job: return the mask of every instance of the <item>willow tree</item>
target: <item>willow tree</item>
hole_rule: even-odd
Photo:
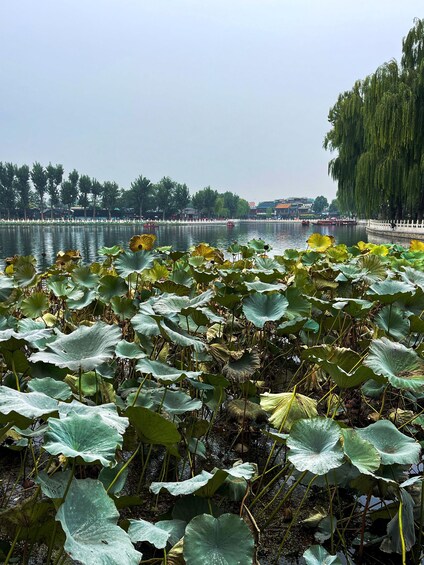
[[[332,126],[324,141],[324,147],[338,154],[329,162],[329,172],[338,185],[338,198],[341,208],[363,216],[395,219],[422,218],[424,213],[424,195],[423,191],[424,167],[424,20],[417,20],[403,42],[402,60],[400,64],[393,60],[380,66],[375,73],[356,83],[350,91],[341,94],[329,114],[329,120]]]

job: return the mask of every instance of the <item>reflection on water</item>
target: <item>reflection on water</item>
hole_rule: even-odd
[[[203,241],[224,250],[234,241],[245,244],[252,239],[262,238],[271,245],[273,254],[281,254],[288,248],[305,248],[307,239],[312,232],[334,235],[336,242],[351,245],[360,240],[367,241],[365,226],[303,226],[299,224],[277,223],[253,221],[239,224],[232,228],[222,225],[209,224],[177,226],[173,225],[161,226],[156,231],[158,246],[172,245],[175,250],[184,250]],[[84,261],[93,261],[98,259],[98,249],[103,246],[111,246],[117,244],[127,247],[129,239],[134,235],[143,231],[142,227],[112,224],[80,226],[0,226],[0,260],[3,265],[5,258],[16,254],[23,255],[34,255],[38,263],[38,267],[42,269],[54,262],[58,250],[79,249]]]

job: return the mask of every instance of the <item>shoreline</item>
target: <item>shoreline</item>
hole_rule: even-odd
[[[51,226],[55,225],[70,226],[100,226],[109,225],[118,226],[139,225],[144,228],[144,224],[153,224],[157,227],[164,226],[200,226],[204,227],[209,226],[226,225],[231,221],[235,226],[240,223],[283,224],[302,224],[302,220],[296,219],[250,219],[200,220],[131,220],[85,219],[78,219],[66,220],[62,219],[26,220],[12,220],[0,219],[0,226]],[[358,220],[359,225],[364,225],[366,220]],[[155,229],[152,225],[144,229]]]

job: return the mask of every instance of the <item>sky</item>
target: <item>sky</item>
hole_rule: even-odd
[[[114,180],[126,189],[140,173],[155,182],[165,175],[189,186],[191,193],[208,185],[220,191],[230,190],[251,201],[300,196],[335,198],[337,187],[326,172],[331,155],[321,147],[329,127],[328,112],[340,93],[351,88],[356,80],[363,78],[391,59],[401,59],[401,43],[416,17],[424,17],[423,0],[36,0],[0,0],[0,160],[23,164],[63,163],[66,173],[74,168],[99,180]]]

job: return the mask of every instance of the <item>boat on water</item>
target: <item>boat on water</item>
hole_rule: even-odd
[[[227,227],[230,228],[231,228],[235,227],[235,223],[232,221],[228,221],[227,223]]]
[[[330,226],[342,226],[340,225],[346,226],[350,225],[353,226],[357,225],[357,221],[352,219],[333,218],[329,218],[327,219],[321,219],[314,222],[313,221],[313,225]]]
[[[143,228],[148,229],[155,229],[159,227],[159,224],[158,224],[154,222],[147,222],[143,224]]]
[[[310,221],[308,220],[302,220],[301,225],[304,226],[308,226],[310,225]]]

